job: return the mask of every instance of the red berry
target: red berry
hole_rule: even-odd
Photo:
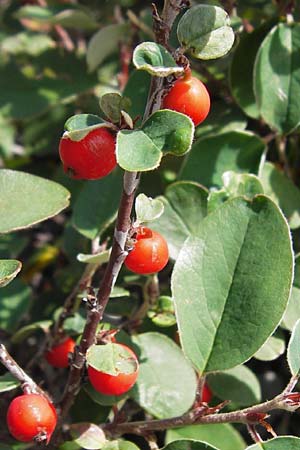
[[[116,167],[115,142],[115,138],[107,128],[101,127],[89,132],[84,138],[79,141],[75,141],[70,139],[66,133],[60,140],[59,151],[60,157],[63,163],[64,171],[72,177],[76,179],[98,179],[106,176]]]
[[[172,88],[164,98],[163,103],[163,108],[174,110],[183,113],[190,117],[196,126],[205,120],[210,110],[210,96],[204,84],[198,79],[190,75],[192,71],[188,70],[183,78],[177,80]]]
[[[57,368],[65,368],[69,366],[69,353],[73,353],[74,352],[74,348],[76,344],[74,340],[69,337],[57,345],[53,346],[50,351],[46,352],[45,357],[48,363],[53,366]]]
[[[161,271],[166,265],[169,259],[169,255],[167,243],[163,237],[158,233],[146,227],[140,226],[136,231],[136,242],[133,248],[125,259],[125,264],[127,268],[133,272],[140,274],[149,274]]]
[[[210,403],[209,402],[211,401],[212,397],[212,393],[208,385],[205,383],[203,388],[202,395],[202,402]]]
[[[15,398],[10,404],[7,413],[7,422],[8,428],[13,437],[22,442],[28,442],[32,441],[36,438],[38,440],[44,440],[48,443],[56,426],[57,420],[57,415],[54,407],[44,396],[37,394],[25,394]]]
[[[131,373],[120,372],[116,375],[107,374],[96,369],[91,366],[88,366],[88,374],[89,380],[95,390],[103,394],[108,395],[120,395],[126,392],[135,384],[138,374],[139,367],[137,358],[134,352],[128,347],[122,344],[116,344],[127,350],[129,354],[128,357],[133,360],[136,367],[135,371]]]

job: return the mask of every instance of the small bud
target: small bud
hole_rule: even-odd
[[[294,393],[289,393],[284,395],[282,400],[279,404],[281,409],[284,409],[288,411],[294,411],[300,407],[300,393],[298,392],[292,392]]]

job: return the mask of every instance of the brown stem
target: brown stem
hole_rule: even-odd
[[[102,425],[103,430],[108,432],[114,436],[130,433],[137,434],[142,434],[190,425],[199,424],[230,423],[237,422],[252,426],[251,430],[253,430],[253,425],[258,424],[266,425],[264,419],[267,413],[275,409],[280,409],[289,410],[288,403],[286,398],[299,378],[293,377],[283,392],[271,400],[240,410],[227,413],[215,414],[209,414],[209,408],[196,408],[183,415],[169,419],[142,421],[135,422],[113,423]]]
[[[83,375],[87,350],[95,341],[95,336],[98,324],[102,319],[109,297],[125,258],[127,256],[126,245],[127,234],[131,225],[130,217],[136,190],[139,180],[139,174],[135,172],[124,172],[123,188],[114,235],[112,249],[108,263],[99,289],[97,298],[94,303],[90,305],[87,320],[79,346],[75,352],[71,366],[69,376],[61,403],[61,420],[66,416],[80,388],[81,379]],[[165,0],[164,10],[161,18],[165,25],[160,32],[160,38],[164,45],[167,46],[170,31],[174,21],[181,8],[187,2],[184,0]],[[144,120],[154,111],[160,107],[161,103],[161,97],[157,95],[161,85],[160,77],[153,77],[152,88],[148,100]],[[156,95],[152,96],[153,88]]]
[[[0,344],[0,361],[15,378],[20,381],[22,390],[26,393],[35,393],[40,394],[44,396],[49,399],[45,392],[34,382],[18,364],[14,359],[8,352],[4,344]]]

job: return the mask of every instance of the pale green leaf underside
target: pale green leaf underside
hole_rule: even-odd
[[[139,375],[137,381],[130,394],[137,403],[149,413],[158,418],[164,418],[173,417],[185,413],[192,405],[195,399],[196,385],[196,378],[195,373],[189,362],[185,358],[180,348],[169,338],[159,333],[150,332],[138,335],[134,340],[141,350]]]
[[[200,425],[192,425],[174,429],[168,430],[166,436],[166,442],[169,443],[175,440],[184,439],[193,439],[206,442],[211,445],[215,446],[221,450],[245,450],[245,443],[240,435],[231,424],[202,424]]]
[[[0,233],[4,233],[28,227],[42,221],[55,215],[68,206],[70,194],[66,189],[57,183],[40,177],[19,171],[4,169],[0,169],[0,190],[1,194],[0,203],[0,214],[1,218],[0,225]]]
[[[172,74],[178,74],[183,73],[184,69],[185,68],[177,66],[177,65],[174,59],[168,51],[162,46],[153,42],[143,42],[136,47],[133,54],[133,63],[138,70],[144,70],[154,76],[166,77]]]
[[[299,374],[300,368],[300,344],[299,346],[300,340],[300,318],[296,323],[293,329],[290,339],[287,352],[287,356],[289,367],[291,371],[292,375],[296,376]]]
[[[164,211],[162,215],[150,225],[152,228],[162,234],[168,242],[170,257],[175,260],[186,238],[195,233],[198,229],[201,222],[207,214],[207,190],[197,183],[191,182],[176,182],[166,188],[165,196],[158,197],[164,205]]]
[[[20,384],[20,382],[13,377],[9,372],[8,372],[3,375],[0,376],[0,393],[9,391],[17,388]]]
[[[183,47],[187,48],[194,57],[205,60],[218,58],[225,55],[232,47],[234,40],[234,33],[230,25],[230,20],[228,15],[221,7],[206,5],[196,5],[186,12],[179,22],[177,32],[178,38]]]
[[[201,373],[211,371],[228,369],[242,363],[251,357],[263,344],[272,333],[279,323],[285,310],[290,293],[293,271],[293,256],[288,226],[279,209],[271,200],[262,195],[257,195],[252,202],[239,198],[228,201],[205,219],[199,229],[197,236],[191,237],[185,243],[176,262],[172,278],[172,289],[182,346],[186,355]]]
[[[128,374],[133,373],[137,370],[137,363],[130,352],[124,347],[118,344],[111,343],[104,345],[94,345],[88,349],[87,360],[88,365],[102,372],[116,376],[120,373],[124,373]]]
[[[262,443],[252,445],[245,450],[300,450],[300,439],[296,437],[290,436],[280,436],[265,442],[260,442]]]
[[[4,287],[5,286],[13,280],[20,271],[22,266],[21,262],[17,260],[0,260],[0,287]]]
[[[70,433],[74,440],[79,446],[89,450],[94,450],[101,449],[104,445],[106,441],[105,435],[101,428],[92,423],[82,422],[80,423],[72,424],[70,427]]]
[[[158,199],[153,199],[148,197],[144,194],[140,194],[136,197],[135,206],[136,218],[139,223],[147,222],[152,221],[160,217],[163,213],[164,209],[164,205],[162,201]]]
[[[276,359],[285,352],[285,342],[284,337],[282,333],[277,333],[274,335],[269,337],[269,338],[259,350],[255,353],[254,357],[259,360],[264,361],[271,361]]]
[[[300,106],[300,23],[291,25],[281,23],[273,28],[264,40],[257,55],[254,71],[254,82],[255,94],[260,113],[267,123],[283,134],[291,133],[300,123],[300,118],[299,114]]]

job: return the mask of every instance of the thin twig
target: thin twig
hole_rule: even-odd
[[[44,396],[49,399],[46,393],[34,382],[32,378],[28,376],[24,370],[23,370],[9,353],[6,348],[4,344],[0,344],[0,361],[15,378],[20,381],[22,390],[26,393],[35,393],[40,394]]]

